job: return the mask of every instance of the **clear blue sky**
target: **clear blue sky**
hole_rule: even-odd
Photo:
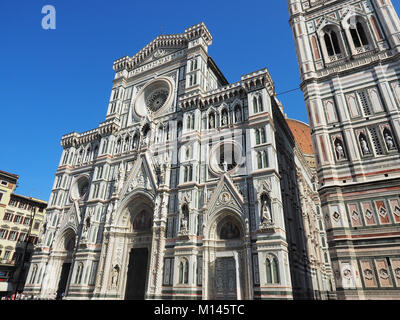
[[[0,141],[0,169],[20,175],[17,193],[48,200],[62,150],[60,143],[61,136],[74,131],[81,132],[96,128],[100,122],[104,121],[114,73],[112,69],[113,61],[126,55],[133,55],[160,34],[183,33],[185,28],[204,21],[213,36],[213,44],[208,51],[230,83],[239,81],[241,75],[267,67],[272,75],[278,93],[298,87],[300,81],[292,34],[288,23],[289,19],[286,0],[238,1],[188,1],[80,0],[0,0],[0,68],[1,72],[0,89],[1,132]],[[307,122],[304,100],[300,90],[279,97],[289,117]],[[56,30],[44,30],[41,26],[42,17],[41,8],[48,3],[56,8]],[[397,10],[399,6],[398,0],[394,0]]]

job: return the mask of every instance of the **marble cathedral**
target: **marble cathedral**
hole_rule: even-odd
[[[320,199],[329,241],[330,254],[335,278],[338,299],[400,299],[400,158],[399,153],[400,129],[400,20],[390,0],[329,0],[325,1],[307,0],[289,0],[290,22],[295,40],[303,90],[313,135],[313,143],[316,154]]]
[[[67,299],[327,299],[335,297],[335,287],[318,193],[313,157],[303,152],[290,129],[282,106],[275,96],[274,84],[267,69],[243,75],[238,82],[229,84],[207,51],[213,39],[206,26],[201,22],[179,34],[159,36],[132,57],[126,56],[114,62],[115,78],[105,121],[96,128],[80,134],[75,132],[61,137],[63,150],[49,202],[39,245],[33,256],[25,288],[27,294],[39,294],[43,298],[60,297],[63,293]]]

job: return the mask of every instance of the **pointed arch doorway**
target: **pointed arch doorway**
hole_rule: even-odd
[[[153,231],[152,231],[154,208],[153,201],[146,196],[140,195],[136,195],[129,203],[126,209],[129,216],[130,225],[129,238],[131,238],[127,250],[126,269],[126,281],[124,299],[127,300],[145,300],[149,280],[150,268],[150,256],[149,252],[151,251]]]
[[[130,252],[129,256],[129,260],[127,278],[127,283],[125,296],[125,300],[145,300],[146,282],[148,270],[148,264],[149,256],[147,248],[133,248]]]
[[[62,237],[62,241],[59,245],[63,250],[63,255],[60,275],[57,287],[56,296],[57,300],[61,299],[66,290],[71,269],[72,262],[72,258],[75,247],[75,243],[76,233],[71,229],[67,229]]]
[[[217,300],[238,300],[246,298],[247,277],[246,256],[246,251],[244,243],[244,231],[243,224],[237,216],[228,210],[219,214],[212,224],[210,235],[209,250],[208,254],[210,259],[208,269],[208,290],[207,298]]]

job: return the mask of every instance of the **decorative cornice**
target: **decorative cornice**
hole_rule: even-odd
[[[221,87],[211,91],[203,93],[201,92],[191,92],[180,97],[179,102],[179,106],[183,109],[187,109],[194,105],[201,107],[207,107],[207,106],[222,102],[240,94],[242,92],[249,92],[263,88],[266,88],[270,96],[275,96],[275,88],[273,80],[269,73],[268,69],[265,68],[245,75],[241,77],[241,81]]]
[[[104,136],[112,134],[118,131],[121,128],[117,119],[113,119],[100,123],[98,128],[87,131],[80,134],[76,132],[71,133],[63,136],[61,140],[61,144],[62,148],[77,147],[91,142],[100,140],[101,136]]]
[[[212,44],[212,37],[209,31],[203,22],[202,22],[185,30],[184,34],[160,35],[158,36],[132,57],[126,56],[116,60],[113,65],[113,68],[116,73],[125,70],[132,70],[138,66],[142,63],[159,48],[171,48],[178,49],[187,48],[190,41],[200,38],[202,38],[205,44],[208,46]]]

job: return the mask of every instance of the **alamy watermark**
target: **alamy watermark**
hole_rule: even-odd
[[[46,30],[55,30],[56,28],[56,10],[54,6],[50,5],[46,5],[42,7],[42,9],[41,13],[46,15],[42,18],[41,24],[43,29]]]

